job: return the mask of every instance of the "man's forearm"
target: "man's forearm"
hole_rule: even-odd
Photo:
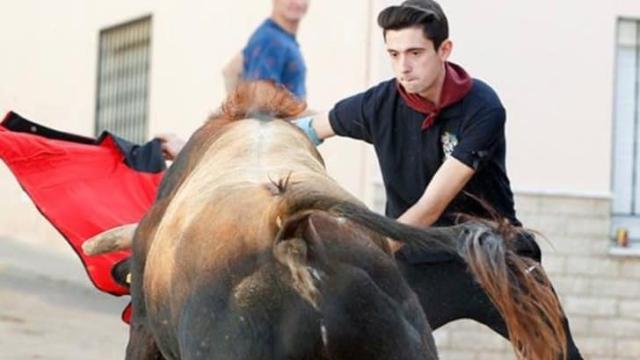
[[[403,214],[398,219],[398,221],[415,226],[430,226],[436,222],[444,212],[451,202],[463,188],[473,175],[474,170],[458,160],[454,158],[449,158],[441,166],[436,173],[418,202],[411,207]]]
[[[430,226],[435,223],[442,213],[442,211],[438,211],[434,209],[425,208],[421,203],[416,203],[401,215],[397,220],[402,223],[418,227],[426,227]]]

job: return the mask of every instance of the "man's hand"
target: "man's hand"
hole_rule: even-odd
[[[399,222],[415,226],[430,226],[437,221],[447,207],[456,196],[464,187],[474,174],[475,170],[456,159],[451,157],[442,164],[434,176],[421,197],[416,204],[411,207],[397,219]]]
[[[161,148],[165,159],[173,161],[185,145],[186,141],[176,136],[175,134],[170,133],[168,134],[160,134],[155,137],[160,140],[161,144]]]
[[[315,112],[302,118],[299,114],[296,119],[286,119],[299,127],[311,140],[316,146],[322,143],[324,139],[336,135],[330,124],[328,113],[324,112]]]

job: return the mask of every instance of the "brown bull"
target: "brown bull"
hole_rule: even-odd
[[[210,119],[192,138],[165,176],[156,202],[136,230],[133,247],[131,292],[134,312],[127,354],[128,359],[282,359],[437,359],[430,328],[418,301],[398,270],[386,237],[402,241],[414,252],[445,251],[463,260],[503,317],[518,357],[533,359],[556,359],[566,352],[561,309],[542,270],[516,254],[515,242],[505,235],[515,230],[476,222],[447,228],[415,229],[371,212],[327,176],[320,156],[304,134],[286,122],[243,119],[256,110],[281,118],[298,114],[304,108],[284,92],[262,82],[240,88],[226,103],[221,114]],[[403,270],[428,311],[437,315],[438,307],[429,306],[429,291],[441,291],[421,286],[421,278],[412,279],[414,272]],[[126,226],[115,230],[118,234],[104,237],[103,251],[127,245],[120,241],[134,226]]]
[[[281,120],[267,121],[243,118],[254,110],[281,117],[298,114],[305,108],[285,92],[263,83],[242,87],[223,107],[222,114],[211,119],[195,133],[167,173],[156,202],[137,228],[133,244],[131,295],[133,303],[133,315],[127,355],[128,359],[256,359],[431,359],[437,358],[430,329],[416,297],[397,270],[386,239],[326,210],[339,203],[360,203],[326,175],[321,158],[315,148],[295,126]]]

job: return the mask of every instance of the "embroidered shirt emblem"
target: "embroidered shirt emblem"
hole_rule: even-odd
[[[448,132],[445,132],[441,137],[442,146],[444,155],[443,161],[448,159],[450,157],[458,143],[458,140],[455,134],[452,134]]]

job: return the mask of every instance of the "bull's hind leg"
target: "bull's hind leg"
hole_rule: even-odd
[[[269,359],[269,348],[267,342],[273,339],[267,330],[267,319],[261,321],[244,312],[235,312],[228,304],[229,292],[220,297],[208,292],[199,292],[188,301],[183,310],[178,331],[178,340],[181,360],[203,359],[214,360]]]
[[[183,308],[178,331],[181,360],[199,359],[251,360],[321,359],[312,355],[320,352],[321,345],[319,325],[314,328],[313,323],[316,316],[312,308],[301,300],[282,283],[272,264],[265,264],[261,269],[243,278],[241,282],[232,287],[228,279],[212,277],[207,280],[202,280],[203,285],[194,290]],[[246,273],[239,264],[229,270],[234,274]]]
[[[325,335],[327,351],[331,359],[367,360],[404,359],[411,360],[424,359],[434,360],[438,358],[434,341],[428,324],[424,321],[424,328],[415,328],[402,312],[404,304],[399,304],[378,287],[365,271],[351,266],[341,266],[334,274],[321,281],[322,300],[320,309],[325,323]],[[422,314],[414,314],[417,318]]]

